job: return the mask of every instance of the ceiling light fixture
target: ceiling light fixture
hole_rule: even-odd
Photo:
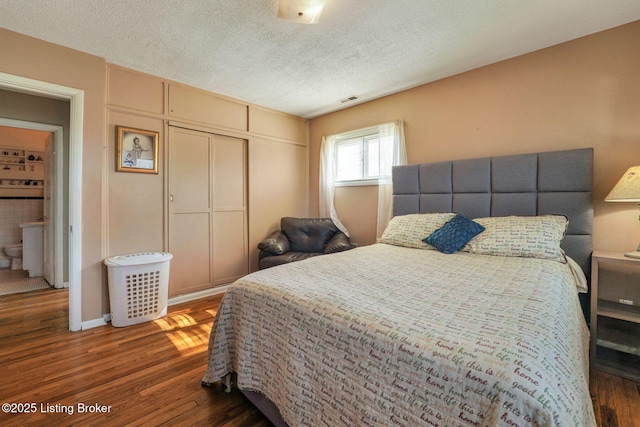
[[[279,0],[279,5],[277,17],[284,20],[295,22],[310,24],[314,24],[318,22],[322,11],[327,0]]]

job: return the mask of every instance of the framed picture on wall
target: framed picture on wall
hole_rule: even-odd
[[[116,126],[117,156],[116,161],[117,171],[147,173],[158,174],[158,146],[159,132],[142,130],[120,126]]]

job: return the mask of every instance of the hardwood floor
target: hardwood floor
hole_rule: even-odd
[[[122,426],[126,425],[155,426],[272,426],[236,389],[229,394],[218,388],[203,387],[200,383],[206,366],[207,346],[210,326],[221,297],[214,297],[170,307],[166,318],[122,328],[108,326],[77,332],[68,332],[67,291],[50,289],[0,297],[0,403],[36,403],[36,413],[7,414],[0,411],[0,425],[5,426],[75,426]],[[78,413],[82,403],[87,411],[97,404],[108,413]],[[71,406],[73,414],[57,411],[65,411]]]
[[[597,370],[592,370],[590,377],[590,391],[598,426],[607,427],[640,427],[640,383],[639,383]]]
[[[36,404],[35,413],[8,414],[0,411],[0,426],[44,425],[69,426],[79,425],[122,426],[268,426],[272,425],[236,390],[228,394],[219,388],[202,387],[199,383],[205,368],[210,326],[220,301],[219,296],[170,307],[166,318],[124,328],[102,327],[73,333],[68,331],[67,290],[44,290],[0,297],[0,403]],[[590,390],[598,424],[602,427],[640,427],[640,384],[595,370],[591,374]],[[88,412],[96,406],[105,413]],[[85,404],[85,413],[79,412]]]

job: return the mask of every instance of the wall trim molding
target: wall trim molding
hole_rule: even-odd
[[[169,298],[168,302],[168,306],[170,306],[212,296],[218,295],[226,292],[230,285],[220,286],[213,288]],[[111,313],[105,313],[101,318],[95,319],[82,323],[82,330],[84,330],[107,325],[111,320]],[[164,316],[160,316],[159,318],[166,317]]]
[[[83,322],[81,326],[82,330],[85,330],[108,325],[104,317],[100,317],[102,318],[99,318]]]
[[[169,306],[191,301],[211,296],[213,296],[225,293],[231,285],[229,283],[228,285],[218,286],[214,288],[208,289],[201,291],[191,293],[169,298],[168,303]]]

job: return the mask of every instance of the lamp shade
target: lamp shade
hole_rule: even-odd
[[[611,191],[605,199],[605,201],[612,202],[640,202],[640,166],[636,166],[629,168]]]
[[[327,0],[279,0],[279,5],[277,17],[284,20],[309,24],[314,24],[318,22],[322,11]]]

